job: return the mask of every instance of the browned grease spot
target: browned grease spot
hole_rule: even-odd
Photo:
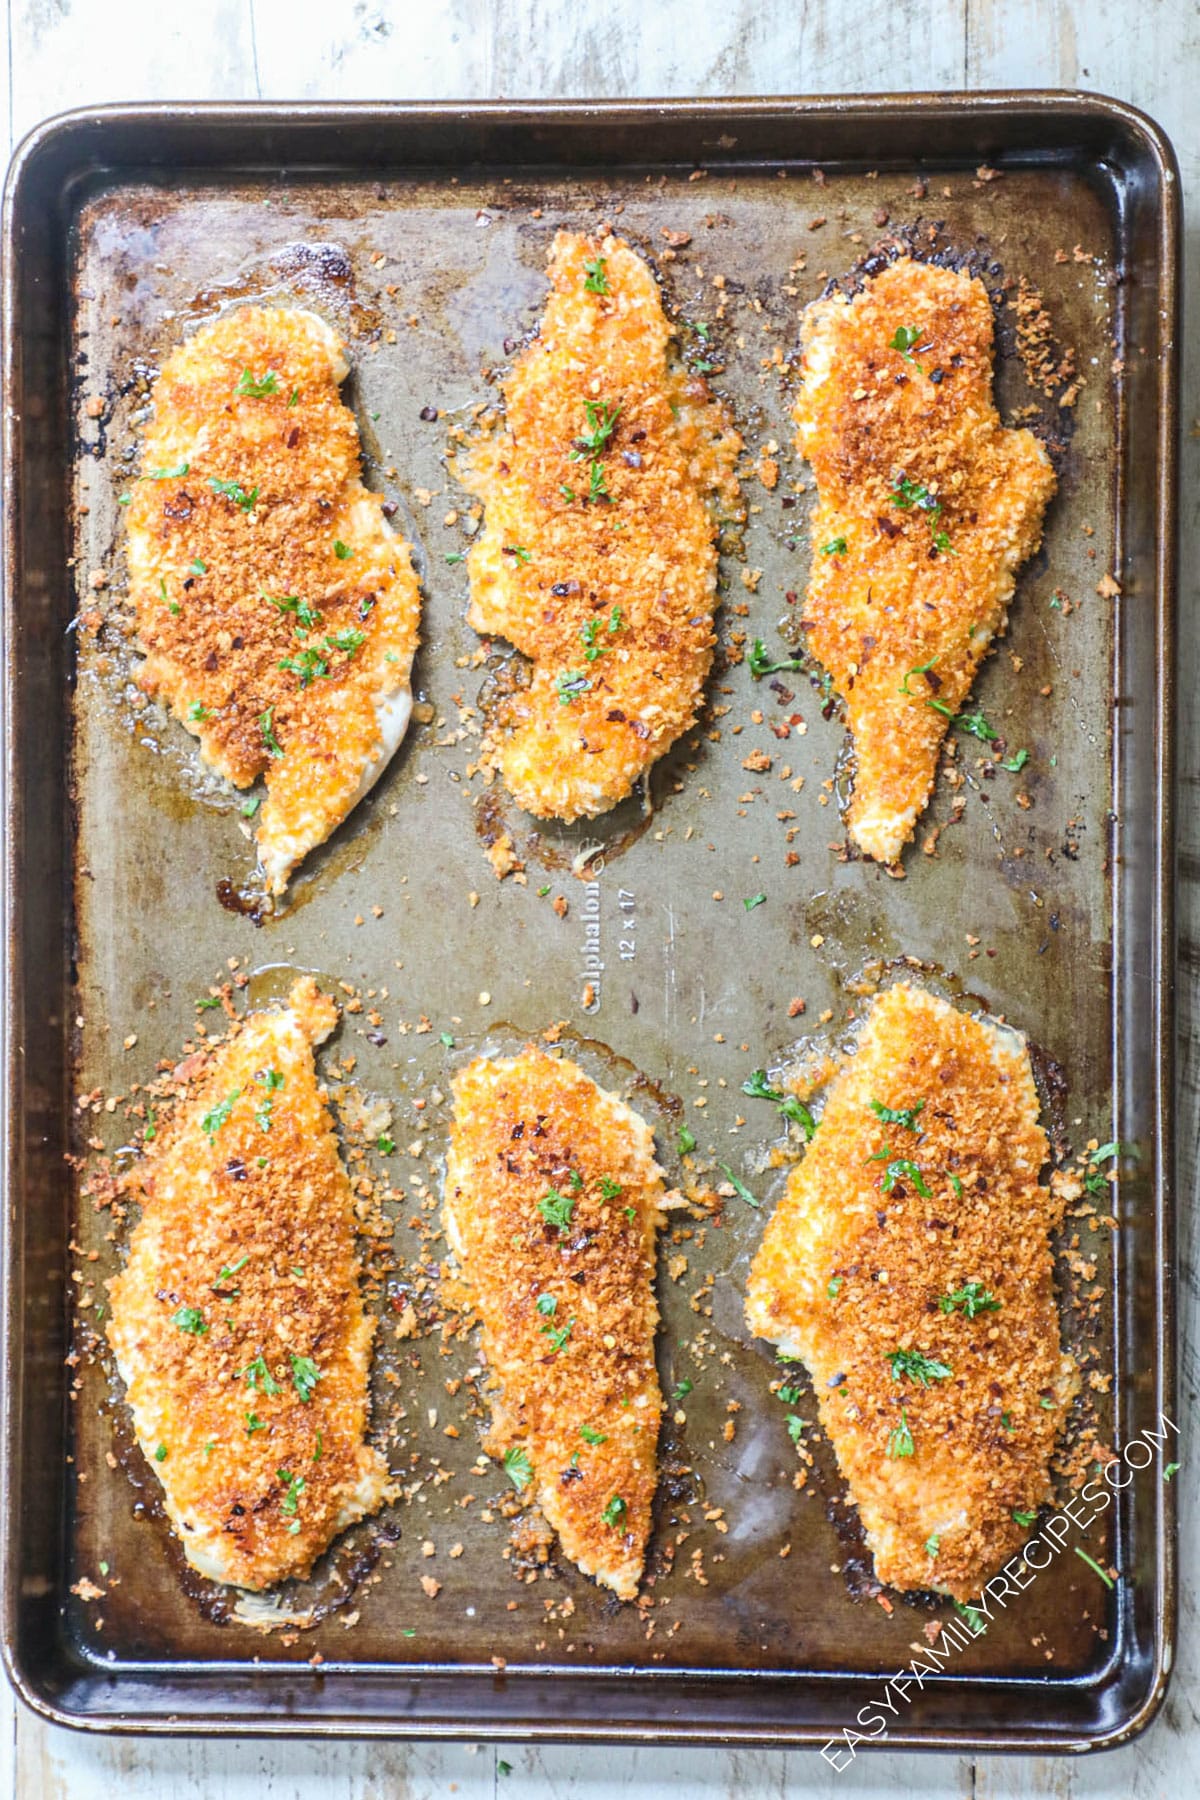
[[[266,894],[243,891],[229,878],[220,878],[216,884],[216,894],[219,902],[227,911],[250,919],[257,928],[262,926],[271,909]]]

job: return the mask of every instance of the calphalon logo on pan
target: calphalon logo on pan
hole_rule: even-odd
[[[821,1756],[841,1774],[855,1760],[857,1744],[885,1742],[893,1720],[897,1720],[914,1687],[919,1690],[945,1673],[944,1665],[974,1639],[985,1634],[996,1605],[1007,1607],[1007,1596],[1017,1596],[1062,1552],[1073,1528],[1083,1533],[1112,1503],[1113,1491],[1129,1487],[1136,1472],[1151,1465],[1163,1448],[1169,1432],[1178,1436],[1178,1427],[1161,1413],[1158,1432],[1149,1428],[1131,1442],[1046,1521],[1020,1551],[984,1587],[977,1601],[969,1605],[954,1602],[959,1616],[943,1625],[934,1644],[885,1682],[882,1695],[860,1708],[854,1721],[862,1730],[847,1726],[821,1748]],[[1074,1551],[1111,1588],[1113,1579],[1077,1544]],[[1162,1474],[1169,1481],[1180,1465],[1170,1461]]]
[[[584,934],[582,965],[583,992],[582,1005],[585,1012],[594,1013],[599,1010],[601,1002],[602,979],[605,966],[601,953],[601,889],[599,880],[590,880],[585,884],[582,911]],[[603,861],[596,861],[591,866],[597,876],[603,871]]]

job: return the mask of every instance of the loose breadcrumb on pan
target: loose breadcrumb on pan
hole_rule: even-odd
[[[734,463],[741,441],[703,377],[690,374],[672,354],[672,332],[652,270],[626,242],[559,232],[549,262],[551,293],[538,335],[504,384],[505,426],[464,459],[459,473],[486,502],[484,529],[470,554],[471,624],[481,633],[504,637],[533,662],[531,682],[504,701],[493,721],[485,756],[521,806],[537,816],[572,820],[609,811],[696,719],[713,656],[719,522],[740,512]]]
[[[257,818],[257,845],[269,892],[278,896],[305,855],[329,836],[374,782],[404,736],[411,708],[410,677],[418,630],[419,594],[408,546],[388,526],[381,497],[362,486],[357,422],[338,391],[348,371],[342,342],[328,325],[309,311],[241,306],[200,329],[169,355],[153,387],[154,410],[127,513],[130,587],[144,660],[139,677],[143,689],[164,699],[214,770],[241,789],[264,776],[268,793]]]
[[[963,1601],[971,1597],[1028,1535],[1013,1513],[1034,1513],[1050,1496],[1050,1463],[1079,1384],[1078,1366],[1061,1347],[1049,1235],[1061,1219],[1063,1199],[1038,1179],[1049,1155],[1025,1041],[1009,1029],[969,1016],[917,987],[899,983],[873,1001],[857,1047],[830,1087],[819,1129],[767,1228],[751,1271],[746,1308],[750,1329],[808,1365],[823,1425],[859,1512],[880,1580],[902,1590],[937,1589]]]
[[[813,566],[802,615],[808,644],[844,698],[855,758],[854,787],[848,814],[849,835],[866,855],[892,864],[910,839],[933,786],[939,747],[966,700],[980,662],[1005,628],[1017,570],[1039,547],[1044,512],[1056,484],[1049,456],[1029,431],[1003,428],[992,397],[993,329],[989,298],[979,279],[904,258],[869,280],[851,301],[840,295],[813,303],[804,314],[801,392],[795,408],[798,447],[813,466],[819,493],[812,524]]]
[[[385,1460],[366,1440],[370,1348],[374,1326],[360,1299],[352,1194],[314,1066],[313,1049],[337,1023],[337,1009],[308,976],[295,984],[285,1008],[249,1014],[215,1053],[198,1093],[183,1102],[145,1156],[134,1188],[143,1205],[124,1271],[112,1281],[107,1334],[126,1388],[138,1441],[162,1487],[166,1512],[191,1565],[207,1577],[255,1591],[306,1573],[337,1533],[379,1508],[390,1491]]]
[[[577,1065],[531,1046],[511,1060],[475,1059],[454,1078],[454,1117],[447,1163],[444,1215],[448,1241],[461,1263],[466,1299],[482,1320],[482,1348],[493,1377],[492,1420],[484,1446],[503,1463],[516,1487],[538,1503],[572,1562],[625,1600],[635,1598],[643,1567],[657,1477],[657,1442],[662,1404],[653,1350],[659,1315],[654,1292],[656,1233],[662,1223],[663,1180],[649,1126],[617,1097],[600,1089]]]

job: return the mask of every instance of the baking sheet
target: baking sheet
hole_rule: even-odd
[[[70,1660],[111,1680],[118,1718],[135,1676],[167,1697],[197,1669],[223,1670],[220,1704],[246,1723],[378,1727],[378,1673],[430,1672],[390,1714],[392,1728],[430,1729],[430,1692],[447,1678],[484,1690],[505,1730],[826,1736],[848,1678],[890,1673],[945,1607],[878,1598],[826,1444],[816,1441],[802,1492],[767,1349],[750,1341],[740,1315],[746,1268],[787,1171],[770,1109],[739,1092],[751,1068],[784,1063],[816,1033],[836,1044],[867,987],[910,959],[938,989],[1007,1016],[1066,1078],[1056,1122],[1077,1149],[1090,1137],[1136,1139],[1142,1156],[1121,1197],[1126,1242],[1096,1232],[1061,1262],[1067,1341],[1113,1384],[1091,1398],[1101,1441],[1134,1421],[1135,1309],[1156,1306],[1139,1271],[1146,1233],[1164,1219],[1151,1085],[1123,1039],[1152,979],[1154,854],[1114,868],[1123,779],[1152,823],[1161,774],[1143,745],[1127,775],[1112,739],[1131,664],[1119,631],[1139,633],[1102,577],[1134,570],[1125,465],[1135,453],[1131,359],[1156,353],[1129,338],[1129,223],[1111,179],[1079,160],[999,156],[996,180],[969,154],[943,170],[884,164],[880,115],[864,110],[858,156],[740,158],[738,120],[699,120],[689,157],[632,163],[632,129],[600,167],[547,166],[546,122],[534,165],[442,167],[257,173],[244,163],[192,177],[118,168],[72,195],[67,239],[72,423],[80,452],[70,517],[77,603],[106,612],[122,586],[118,498],[132,470],[147,380],[183,332],[224,304],[259,295],[313,305],[347,333],[369,483],[389,493],[422,577],[426,606],[414,688],[425,715],[374,794],[296,880],[285,912],[259,927],[218,903],[217,882],[243,883],[254,861],[231,804],[200,776],[190,740],[135,696],[119,631],[78,632],[72,738],[72,986],[55,1028],[69,1045],[68,1094],[121,1095],[179,1052],[209,988],[236,968],[250,1003],[278,996],[297,968],[361,995],[324,1064],[330,1079],[394,1102],[397,1267],[379,1282],[376,1420],[411,1500],[351,1534],[303,1595],[329,1615],[289,1643],[252,1634],[181,1563],[129,1438],[103,1357],[73,1367],[59,1599]],[[747,438],[747,531],[723,563],[726,591],[710,713],[618,815],[577,828],[532,825],[474,779],[480,690],[504,668],[503,645],[479,667],[465,613],[466,498],[446,468],[448,433],[497,400],[496,381],[541,313],[552,232],[609,222],[654,260],[672,312],[710,330],[683,340],[733,406]],[[979,744],[964,739],[906,858],[906,880],[839,854],[839,719],[803,673],[755,684],[739,654],[753,635],[783,646],[806,582],[809,476],[790,448],[799,309],[880,243],[896,237],[979,270],[998,299],[998,396],[1006,420],[1029,412],[1054,447],[1061,482],[1040,556],[1021,574],[1008,637],[975,684],[979,705],[1030,758],[1019,775],[979,767]],[[440,1254],[406,1223],[438,1189],[450,1072],[479,1047],[513,1048],[558,1020],[583,1065],[649,1113],[674,1176],[679,1122],[696,1134],[700,1169],[725,1161],[764,1203],[756,1213],[734,1198],[663,1251],[660,1361],[666,1390],[693,1381],[663,1428],[663,1486],[650,1562],[652,1607],[620,1607],[553,1555],[543,1572],[526,1541],[508,1558],[503,1471],[478,1469],[470,1336],[397,1335],[410,1301],[424,1318]],[[1112,1696],[1143,1651],[1155,1556],[1128,1513],[1104,1549],[1128,1577],[1112,1601],[1077,1558],[1063,1557],[959,1661],[955,1714],[984,1742],[1000,1679],[1055,1698]],[[1059,347],[1074,350],[1083,384],[1071,409],[1032,389],[1015,354],[1007,288],[1024,274],[1043,291]],[[83,1346],[120,1249],[111,1218],[84,1199],[70,1223]],[[99,1103],[75,1112],[76,1151],[128,1142],[130,1123]],[[497,883],[482,853],[500,813],[526,863],[526,881]],[[891,1738],[951,1731],[933,1699]],[[542,1676],[553,1699],[535,1710],[527,1689]],[[645,1700],[613,1706],[634,1673]]]

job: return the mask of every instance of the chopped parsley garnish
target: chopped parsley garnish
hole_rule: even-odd
[[[574,1199],[561,1193],[552,1186],[538,1202],[538,1209],[545,1222],[565,1233],[571,1224],[575,1203]]]
[[[609,647],[600,636],[601,630],[606,630],[609,635],[613,635],[621,628],[623,621],[620,607],[613,606],[607,625],[601,618],[593,618],[585,622],[580,631],[580,637],[584,646],[586,660],[594,663]]]
[[[931,658],[930,660],[920,665],[915,666],[906,672],[897,691],[906,696],[915,697],[908,685],[909,677],[913,675],[923,675],[934,669],[938,658]]]
[[[810,1422],[794,1414],[789,1414],[787,1418],[787,1426],[789,1437],[794,1444],[799,1442],[804,1430],[808,1428]]]
[[[233,1264],[223,1266],[219,1272],[213,1285],[218,1286],[234,1277],[250,1260],[248,1254],[244,1254]]]
[[[623,1191],[622,1184],[610,1177],[602,1176],[600,1184],[602,1200],[610,1201],[620,1196]]]
[[[335,557],[340,561],[348,560],[354,555],[353,550],[340,540],[335,540],[333,545]]]
[[[211,710],[199,701],[193,701],[188,705],[187,717],[190,722],[201,722],[211,717]]]
[[[773,673],[796,671],[803,668],[803,662],[797,658],[790,658],[779,661],[772,661],[763,640],[755,637],[747,660],[752,677],[757,680]]]
[[[190,463],[185,460],[173,467],[164,467],[149,471],[145,478],[153,481],[181,478],[187,475],[190,469]]]
[[[1167,1464],[1164,1470],[1163,1477],[1164,1482],[1169,1482],[1172,1478],[1179,1470],[1181,1466],[1178,1462],[1172,1462]]]
[[[1025,1530],[1034,1523],[1037,1516],[1036,1511],[1022,1511],[1014,1510],[1011,1514],[1012,1520]]]
[[[998,734],[979,710],[971,714],[956,714],[946,703],[930,698],[925,703],[949,720],[950,724],[985,742],[991,742],[997,740]]]
[[[276,758],[283,756],[283,750],[276,738],[273,723],[275,708],[272,704],[260,717],[259,722],[264,744],[270,756]]]
[[[529,564],[532,559],[532,553],[528,548],[522,545],[502,546],[502,554],[512,556],[522,566]]]
[[[985,742],[994,741],[998,734],[979,710],[971,714],[960,714],[953,719],[953,723],[959,729]]]
[[[1084,1178],[1085,1189],[1092,1194],[1106,1194],[1110,1185],[1107,1174],[1100,1168],[1100,1164],[1110,1161],[1114,1162],[1123,1154],[1132,1154],[1129,1148],[1116,1141],[1111,1141],[1091,1152],[1088,1158],[1089,1171]]]
[[[889,1355],[892,1378],[898,1381],[904,1376],[916,1382],[923,1388],[927,1388],[931,1380],[945,1380],[953,1374],[951,1368],[940,1360],[928,1357],[920,1351],[898,1349]]]
[[[891,1193],[898,1179],[905,1178],[911,1180],[918,1194],[923,1198],[931,1198],[931,1193],[917,1164],[909,1159],[900,1158],[890,1161],[885,1169],[882,1187],[884,1193]]]
[[[673,1398],[678,1400],[683,1398],[692,1391],[694,1385],[690,1378],[684,1377],[676,1382],[673,1392]]]
[[[266,1089],[268,1093],[273,1093],[281,1089],[285,1084],[285,1078],[281,1071],[272,1067],[256,1072],[254,1077],[255,1081]]]
[[[611,495],[607,487],[603,465],[598,461],[593,461],[590,466],[589,477],[589,490],[586,497],[589,502],[596,503],[602,500],[611,501]]]
[[[619,1527],[626,1516],[627,1508],[625,1500],[619,1496],[612,1496],[602,1510],[601,1517],[603,1522],[611,1528],[615,1529]]]
[[[916,1121],[925,1104],[923,1099],[910,1108],[890,1108],[871,1098],[869,1103],[872,1110],[883,1123],[898,1125],[914,1133],[920,1129]]]
[[[287,403],[289,408],[296,406],[299,402],[300,392],[298,388],[293,388],[290,395]]]
[[[395,1153],[396,1145],[391,1136],[387,1134],[382,1134],[377,1138],[376,1145],[377,1152],[384,1156],[389,1156]]]
[[[178,1309],[172,1319],[172,1323],[181,1331],[191,1335],[201,1336],[207,1333],[209,1328],[199,1308],[185,1306]]]
[[[168,1446],[164,1443],[160,1443],[155,1452],[155,1460],[160,1463],[166,1460],[168,1453]]]
[[[843,1284],[844,1277],[836,1276],[831,1278],[827,1284],[827,1296],[832,1301],[836,1299]]]
[[[1108,1574],[1088,1553],[1078,1546],[1073,1546],[1075,1552],[1096,1574],[1110,1591],[1114,1588],[1115,1584]]]
[[[268,1396],[278,1395],[282,1390],[280,1384],[276,1381],[269,1368],[262,1353],[259,1353],[241,1373],[252,1390],[261,1391]]]
[[[554,687],[561,705],[569,705],[579,696],[591,690],[592,684],[584,672],[567,670],[561,673],[555,678]]]
[[[948,533],[943,529],[939,529],[932,534],[931,541],[933,550],[938,554],[957,556],[957,552],[953,549]]]
[[[1028,760],[1029,754],[1027,749],[1021,748],[1010,757],[1001,760],[1000,767],[1008,772],[1017,773],[1023,769]]]
[[[584,261],[585,277],[584,290],[601,296],[610,293],[606,273],[606,259],[602,257]]]
[[[277,1476],[284,1484],[286,1492],[281,1505],[282,1512],[289,1515],[295,1515],[298,1508],[299,1496],[304,1492],[306,1485],[304,1478],[291,1473],[282,1467],[276,1470]]]
[[[728,1165],[721,1162],[720,1166],[738,1196],[747,1204],[756,1209],[760,1207],[760,1202],[734,1173]]]
[[[193,575],[201,575],[207,573],[207,566],[203,560],[197,557],[190,563],[190,570]]]
[[[244,368],[235,390],[236,394],[257,399],[273,395],[278,391],[278,382],[274,371],[269,371],[259,380],[255,379],[249,368]]]
[[[688,1154],[695,1150],[697,1141],[689,1127],[683,1125],[678,1128],[677,1135],[677,1145],[679,1154],[683,1155]]]
[[[743,902],[744,907],[747,912],[752,911],[766,902],[767,897],[765,893],[761,892],[752,896],[744,897]]]
[[[444,1031],[440,1033],[440,1041],[445,1048],[449,1049],[455,1047],[455,1038],[451,1033]]]
[[[957,1197],[962,1197],[963,1191],[963,1185],[961,1180],[956,1174],[951,1174],[949,1177],[951,1184]]]
[[[457,565],[465,560],[466,553],[459,551],[445,554],[445,562],[449,565]]]
[[[249,513],[255,506],[259,491],[257,484],[248,494],[236,481],[209,477],[210,488],[216,493],[231,500],[243,511]]]
[[[621,409],[620,405],[595,401],[585,401],[587,427],[580,435],[575,448],[570,452],[569,460],[576,461],[589,453],[595,456],[607,446],[613,434]]]
[[[558,1302],[556,1296],[548,1293],[542,1293],[535,1302],[536,1310],[545,1317],[551,1317],[556,1313]]]
[[[564,500],[568,503],[574,503],[577,497],[575,491],[566,483],[560,485],[559,491]]]
[[[211,1141],[228,1120],[234,1105],[241,1094],[241,1088],[233,1091],[224,1099],[206,1113],[201,1121],[201,1128]]]
[[[955,1291],[939,1297],[939,1308],[943,1314],[952,1314],[960,1305],[964,1315],[969,1321],[982,1313],[1000,1310],[1002,1303],[976,1281],[971,1280]]]
[[[921,332],[915,327],[902,325],[898,327],[889,343],[888,347],[898,352],[905,360],[920,370],[920,365],[916,363],[912,353],[920,344]]]
[[[817,1124],[809,1108],[796,1096],[769,1084],[765,1070],[754,1071],[742,1085],[742,1092],[751,1097],[769,1100],[777,1106],[783,1117],[799,1125],[803,1131],[806,1141],[811,1141],[817,1129]]]
[[[306,688],[314,679],[327,677],[329,672],[328,661],[315,648],[306,648],[295,656],[281,659],[276,666],[282,671],[294,673],[298,678],[302,688]]]
[[[331,651],[339,651],[348,656],[355,654],[365,641],[366,633],[356,628],[343,628],[325,637],[326,647]]]
[[[514,1446],[506,1450],[503,1457],[503,1464],[505,1471],[517,1490],[521,1491],[532,1481],[534,1472],[526,1450],[520,1446]]]
[[[582,1190],[584,1183],[583,1177],[577,1169],[572,1169],[568,1171],[567,1180],[570,1186],[572,1193],[577,1193]]]
[[[844,556],[847,552],[847,540],[844,535],[839,535],[822,546],[822,554],[828,556]]]
[[[548,1323],[541,1325],[541,1332],[549,1337],[551,1345],[552,1353],[559,1353],[565,1348],[570,1339],[575,1321],[572,1316],[562,1327],[555,1327]]]
[[[596,1446],[604,1444],[607,1440],[607,1436],[586,1425],[581,1425],[580,1434],[589,1445]]]
[[[322,621],[322,614],[295,595],[276,597],[264,593],[260,596],[281,613],[294,614],[300,627],[307,631],[317,630]]]
[[[301,1401],[306,1404],[311,1400],[316,1384],[322,1377],[322,1372],[310,1357],[289,1353],[291,1365],[293,1386]]]
[[[932,1559],[937,1557],[940,1547],[940,1534],[932,1534],[925,1542],[925,1549],[928,1556]]]
[[[894,506],[900,510],[919,510],[928,513],[936,519],[942,511],[940,503],[923,483],[914,482],[906,476],[902,475],[895,479],[891,496]]]
[[[906,1411],[901,1408],[901,1423],[889,1433],[887,1442],[886,1455],[893,1459],[913,1457],[915,1449],[914,1440],[907,1420]]]

